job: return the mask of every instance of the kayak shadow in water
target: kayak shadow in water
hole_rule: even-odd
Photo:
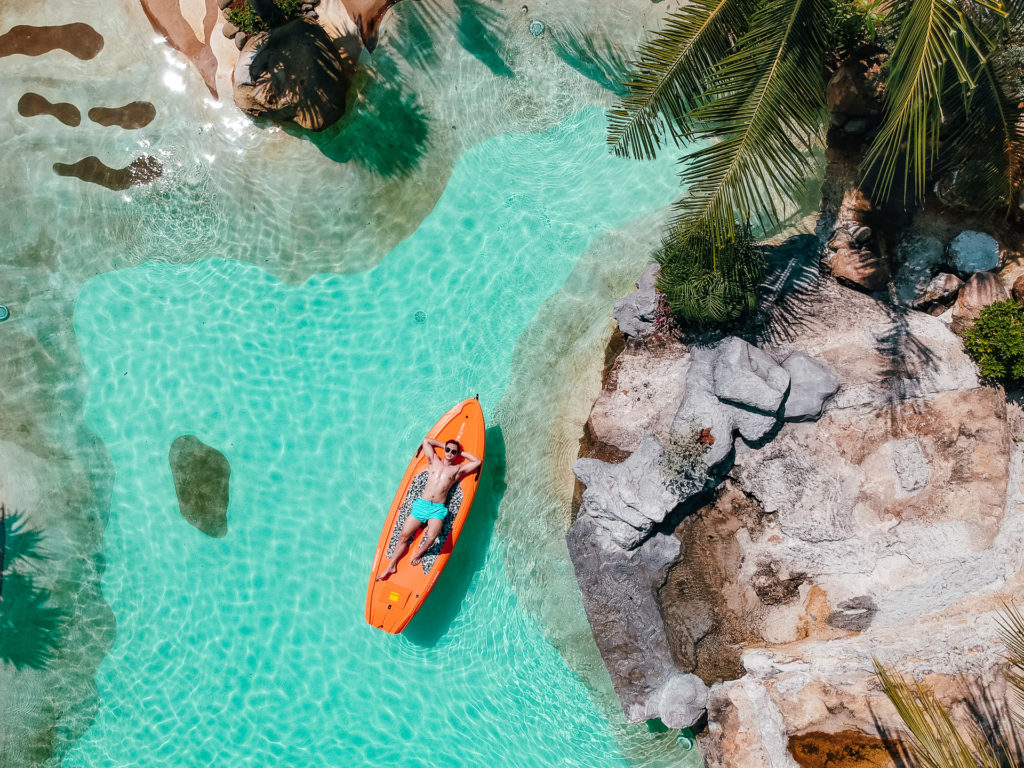
[[[455,548],[440,578],[421,608],[402,634],[414,643],[426,647],[433,647],[447,630],[462,606],[472,579],[482,567],[494,528],[498,508],[505,491],[506,456],[504,438],[500,427],[496,425],[486,429],[487,446],[480,484],[474,501]]]

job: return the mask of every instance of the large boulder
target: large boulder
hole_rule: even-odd
[[[788,421],[814,420],[820,416],[825,402],[839,390],[839,378],[822,362],[814,359],[802,352],[797,351],[789,355],[781,364],[790,376],[790,390],[784,405],[783,418]]]
[[[344,114],[347,91],[353,68],[345,54],[336,47],[324,28],[311,20],[298,18],[247,39],[235,68],[234,95],[236,105],[247,113],[282,122],[291,121],[308,130],[320,131],[335,123]]]
[[[582,496],[580,516],[587,516],[606,529],[617,545],[625,549],[635,548],[649,535],[653,527],[658,524],[685,498],[703,488],[703,478],[671,478],[666,467],[664,450],[654,435],[649,434],[644,437],[636,451],[621,463],[615,464],[591,458],[580,458],[573,464],[573,471],[586,488]]]
[[[952,264],[963,275],[970,276],[977,272],[991,271],[999,266],[1001,258],[999,244],[993,237],[985,233],[967,230],[956,236],[949,244],[949,257]]]
[[[170,467],[181,514],[187,522],[209,536],[218,538],[227,535],[227,509],[229,500],[230,466],[226,457],[220,452],[191,435],[182,435],[172,443],[169,454]]]
[[[721,400],[770,415],[776,415],[789,389],[790,374],[763,351],[736,337],[730,337],[719,343],[713,369],[714,393]]]
[[[976,320],[984,307],[999,301],[1004,301],[1008,299],[1009,295],[997,276],[990,272],[977,272],[971,277],[960,291],[952,312],[952,318],[951,327],[954,332],[960,333]]]
[[[830,263],[831,271],[838,281],[852,288],[869,292],[884,291],[890,279],[890,270],[885,259],[869,250],[856,247],[841,247],[835,254]]]
[[[890,728],[899,720],[877,685],[873,664],[875,657],[907,674],[927,677],[945,703],[963,696],[953,685],[961,674],[973,679],[996,701],[1002,697],[998,615],[1002,602],[1021,599],[1024,562],[1024,446],[1011,443],[1003,391],[983,385],[961,342],[941,319],[881,302],[827,280],[801,296],[801,317],[771,351],[777,360],[799,351],[831,368],[841,384],[818,422],[782,423],[771,441],[757,447],[736,444],[734,466],[713,499],[681,520],[674,535],[682,544],[674,563],[656,573],[654,590],[675,669],[714,684],[701,749],[709,767],[743,768],[814,763],[831,755],[882,759],[886,748],[873,729],[876,722]],[[692,348],[680,415],[698,392],[723,431],[736,425],[713,389],[714,348]],[[606,642],[601,623],[594,627],[601,652],[627,658],[632,642],[656,659],[665,651],[649,637],[658,627],[646,619],[634,630],[622,626]],[[627,578],[612,554],[594,554],[610,564],[608,581]],[[651,692],[661,690],[663,677],[647,678],[639,668],[635,677]],[[624,600],[647,601],[648,591],[629,591]],[[600,593],[588,609],[613,601],[612,593]],[[790,398],[797,394],[798,377],[790,373]],[[619,622],[629,610],[616,609]]]
[[[659,302],[655,287],[660,265],[654,264],[646,269],[636,284],[638,290],[616,302],[613,309],[613,314],[623,334],[634,337],[644,336],[655,330]]]
[[[709,430],[712,441],[703,458],[709,469],[723,462],[732,452],[734,435],[737,431],[749,442],[759,441],[769,433],[778,423],[777,415],[742,408],[720,400],[715,393],[715,362],[717,357],[715,349],[699,348],[691,351],[691,359],[686,378],[683,400],[674,418],[672,432],[683,433],[693,430]]]
[[[654,592],[664,580],[666,571],[680,554],[679,539],[662,534],[655,536],[633,551],[623,550],[593,517],[581,514],[568,532],[567,543],[594,636],[627,719],[636,723],[659,717],[670,728],[685,728],[696,724],[704,714],[708,691],[707,686],[695,675],[681,671],[676,665],[667,641],[665,627]]]

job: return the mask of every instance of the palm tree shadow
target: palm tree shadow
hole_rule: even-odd
[[[349,91],[348,106],[343,117],[331,127],[319,133],[303,132],[325,156],[339,163],[353,162],[384,177],[406,178],[417,168],[426,150],[429,133],[428,120],[415,94],[405,89],[402,75],[396,62],[381,51],[374,58],[374,65],[360,67]]]
[[[454,20],[432,0],[420,0],[413,3],[400,3],[394,10],[399,33],[395,37],[394,49],[410,64],[420,66],[437,62],[437,53],[430,39],[439,33],[450,37],[449,27],[454,23],[457,41],[465,50],[482,63],[496,76],[511,78],[515,75],[504,56],[504,47],[497,29],[502,21],[501,13],[477,0],[455,0],[458,16]]]
[[[549,35],[556,55],[565,63],[583,75],[621,98],[628,96],[628,88],[625,84],[629,73],[629,61],[621,49],[613,47],[609,41],[603,41],[603,48],[599,48],[597,42],[591,35],[575,30],[556,30]]]
[[[433,647],[446,632],[461,608],[472,579],[482,567],[493,531],[499,505],[505,492],[506,448],[500,426],[495,425],[487,429],[487,452],[478,493],[458,542],[444,571],[424,605],[406,628],[404,635],[415,644],[425,647]]]
[[[49,556],[40,548],[42,538],[38,530],[28,527],[21,515],[16,512],[7,515],[4,505],[0,504],[0,616],[0,662],[12,664],[16,669],[27,668],[41,670],[48,666],[60,641],[62,627],[66,618],[64,610],[48,606],[51,591],[35,585],[32,573]]]
[[[765,276],[759,292],[757,308],[736,331],[737,335],[756,345],[773,344],[793,340],[808,324],[808,318],[812,316],[822,282],[819,264],[821,244],[815,235],[806,234],[791,237],[779,245],[764,247]]]

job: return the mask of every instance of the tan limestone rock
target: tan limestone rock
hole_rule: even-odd
[[[1006,300],[1010,297],[996,275],[990,272],[978,272],[971,277],[961,290],[953,308],[951,329],[956,333],[960,333],[977,319],[984,307],[996,302]]]

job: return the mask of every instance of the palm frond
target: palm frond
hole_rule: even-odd
[[[1014,605],[1009,603],[1004,603],[1002,613],[998,618],[1001,637],[1006,647],[1005,657],[1010,665],[1006,674],[1007,680],[1013,688],[1016,707],[1015,715],[1018,722],[1024,724],[1024,617]]]
[[[917,681],[909,682],[896,672],[885,667],[876,658],[874,662],[876,674],[886,695],[897,711],[910,733],[910,738],[905,742],[916,759],[929,768],[999,768],[1006,765],[1005,760],[1012,760],[1012,755],[998,755],[996,749],[979,733],[968,732],[968,739],[931,692]]]
[[[899,34],[890,59],[882,124],[865,157],[863,171],[866,178],[870,179],[877,199],[889,199],[897,179],[918,198],[924,194],[928,174],[936,158],[948,78],[952,77],[965,94],[976,86],[969,65],[971,53],[984,59],[984,42],[977,39],[976,32],[955,0],[894,0],[892,14],[899,27]]]
[[[688,194],[675,205],[680,214],[674,222],[673,238],[687,240],[697,237],[721,244],[735,239],[735,222],[754,220],[766,231],[778,223],[777,199],[791,199],[792,192],[803,184],[817,162],[811,150],[823,142],[824,112],[823,28],[828,8],[827,0],[767,0],[760,7],[736,51],[721,62],[712,75],[702,103],[689,114],[695,125],[692,135],[715,142],[685,156],[681,175]]]
[[[686,114],[696,106],[705,88],[705,76],[729,51],[732,43],[746,27],[746,18],[753,5],[752,0],[695,0],[690,4],[669,15],[663,29],[640,47],[638,60],[634,62],[627,82],[628,94],[609,112],[609,149],[616,154],[651,158],[661,143],[667,130],[676,140],[688,132]]]
[[[990,41],[985,56],[972,61],[972,78],[977,85],[964,99],[956,102],[958,109],[952,121],[956,127],[943,140],[941,165],[952,172],[963,173],[970,172],[969,195],[980,209],[1010,213],[1024,178],[1024,118],[1017,95],[1013,93],[1011,72],[999,54],[1007,33],[1004,23],[998,23],[994,13],[987,13],[978,18],[968,18],[971,25],[986,24],[990,29],[985,33],[978,29],[975,38]]]

